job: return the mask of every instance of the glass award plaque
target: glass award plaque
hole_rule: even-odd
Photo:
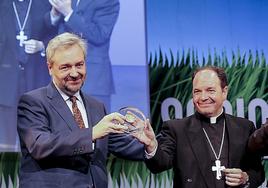
[[[127,133],[131,134],[136,133],[142,133],[143,130],[145,126],[146,122],[146,118],[144,114],[138,108],[132,107],[124,107],[119,110],[119,113],[125,116],[125,121],[123,125],[127,127],[128,129],[124,132]]]

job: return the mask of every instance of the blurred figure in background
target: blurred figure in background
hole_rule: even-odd
[[[268,118],[267,118],[265,123],[251,135],[249,141],[248,146],[250,150],[250,151],[254,152],[258,152],[262,155],[268,155]]]
[[[258,129],[251,135],[249,140],[248,145],[250,151],[253,152],[260,154],[262,156],[267,156],[268,154],[268,118],[266,118],[266,122]],[[267,180],[266,187],[268,187],[268,182]]]
[[[50,79],[47,70],[44,55],[45,46],[50,34],[53,35],[51,29],[48,33],[48,28],[45,24],[45,13],[51,9],[49,2],[42,0],[1,0],[0,5],[0,68],[0,130],[0,150],[5,151],[13,151],[17,149],[16,133],[17,111],[17,107],[18,97],[25,92],[44,85],[48,83]]]
[[[52,6],[51,11],[47,14],[46,19],[48,24],[51,24],[51,27],[57,28],[59,33],[67,32],[74,33],[84,38],[88,42],[87,62],[88,82],[84,84],[83,90],[86,92],[102,101],[105,105],[108,112],[110,111],[110,105],[111,94],[114,93],[114,85],[109,54],[110,42],[110,38],[119,13],[119,0],[99,0],[95,1],[91,0],[48,0]]]

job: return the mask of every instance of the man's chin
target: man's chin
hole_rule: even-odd
[[[203,115],[207,117],[212,117],[214,113],[213,110],[203,109],[199,109],[198,112]]]
[[[65,90],[69,95],[73,95],[78,92],[81,88],[82,87],[69,87],[65,88]]]

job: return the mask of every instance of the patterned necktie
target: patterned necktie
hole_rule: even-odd
[[[72,101],[72,105],[73,115],[75,120],[78,124],[79,128],[85,128],[85,127],[82,117],[80,110],[78,109],[77,102],[76,103],[77,98],[75,96],[71,96],[70,99],[71,103]]]

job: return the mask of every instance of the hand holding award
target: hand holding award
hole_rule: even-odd
[[[126,129],[125,133],[131,133],[129,134],[135,133],[139,133],[143,132],[143,130],[146,124],[146,118],[144,114],[138,109],[134,107],[124,107],[119,110],[119,113],[125,116],[125,121],[123,125],[127,127],[127,131]]]

